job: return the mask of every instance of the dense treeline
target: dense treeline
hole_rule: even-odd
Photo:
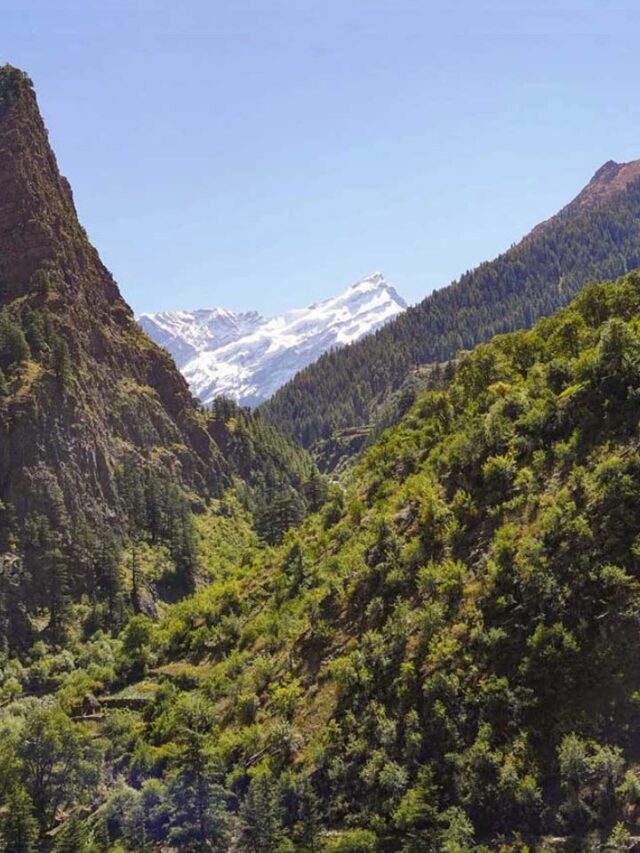
[[[166,610],[157,624],[139,612],[115,639],[98,630],[89,637],[71,636],[63,652],[41,638],[25,655],[4,658],[0,683],[1,836],[6,850],[61,850],[141,853],[171,847],[188,851],[375,853],[423,853],[427,851],[628,850],[640,824],[640,776],[637,763],[640,672],[633,650],[640,640],[639,516],[640,496],[640,275],[632,274],[615,283],[589,286],[571,306],[529,330],[505,335],[464,355],[366,453],[347,492],[332,486],[325,504],[277,547],[261,546],[238,508],[222,534],[216,524],[205,526],[216,541],[197,540],[218,568],[212,583]]]
[[[410,369],[417,365],[448,361],[460,350],[468,349],[498,333],[529,327],[538,319],[567,304],[587,281],[614,278],[640,265],[640,182],[636,181],[595,210],[581,208],[557,216],[492,262],[484,263],[451,285],[434,293],[371,336],[345,348],[327,353],[292,379],[262,407],[265,417],[309,448],[341,429],[370,423],[387,394],[400,386]]]
[[[0,646],[27,647],[41,635],[56,645],[65,642],[74,622],[72,603],[83,599],[91,605],[86,627],[117,630],[131,612],[155,612],[157,600],[195,591],[201,572],[196,556],[194,514],[207,513],[207,497],[190,493],[176,463],[124,443],[110,471],[104,471],[105,511],[96,513],[65,496],[53,467],[39,466],[31,479],[31,494],[19,494],[20,504],[0,500],[0,557],[10,568],[8,579],[0,574]],[[321,502],[324,485],[309,457],[259,417],[226,401],[218,401],[211,412],[199,414],[201,424],[217,445],[225,466],[220,473],[219,491],[233,488],[264,540],[273,543]],[[53,413],[74,409],[82,393],[83,367],[70,351],[71,331],[49,305],[52,297],[50,276],[41,272],[31,283],[31,300],[10,301],[0,312],[0,436],[14,412],[34,398],[49,406],[51,429],[57,429]],[[126,416],[142,433],[145,427],[125,398]],[[161,571],[145,550],[162,551],[166,563]],[[29,436],[25,434],[23,456],[29,458]],[[129,397],[135,387],[130,383],[126,387]]]
[[[307,513],[317,511],[326,498],[326,484],[309,455],[301,451],[294,443],[256,413],[225,398],[217,398],[209,410],[209,428],[224,457],[233,467],[238,478],[235,483],[236,492],[244,506],[252,513],[259,535],[272,545],[278,543],[288,528],[299,524]]]

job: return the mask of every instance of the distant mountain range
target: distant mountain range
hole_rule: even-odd
[[[379,271],[352,285],[340,295],[309,306],[267,318],[254,311],[238,313],[219,308],[141,314],[139,324],[153,340],[171,353],[194,393],[203,403],[209,404],[218,396],[230,397],[243,405],[255,406],[268,398],[299,371],[327,351],[356,341],[379,328],[406,308],[406,303]]]

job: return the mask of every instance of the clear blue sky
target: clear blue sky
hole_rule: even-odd
[[[217,305],[270,313],[327,297],[375,269],[381,269],[411,302],[505,248],[570,199],[604,161],[640,158],[640,3],[581,0],[434,3],[422,0],[229,0],[157,2],[74,0],[0,0],[0,59],[22,67],[32,76],[63,173],[70,177],[83,224],[136,311]]]

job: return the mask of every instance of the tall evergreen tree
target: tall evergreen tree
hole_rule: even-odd
[[[6,311],[0,311],[0,368],[5,369],[18,365],[27,360],[30,355],[30,349],[23,331],[20,324],[10,317]]]
[[[53,853],[88,853],[89,835],[86,825],[74,814],[66,823],[59,834],[53,848]]]
[[[282,815],[282,808],[278,798],[277,786],[271,774],[266,771],[262,771],[252,779],[249,789],[240,809],[240,832],[239,849],[244,853],[275,853],[283,840],[284,834]]]
[[[64,338],[60,335],[56,334],[53,339],[51,346],[51,366],[55,376],[61,388],[65,388],[70,382],[72,375],[72,362],[68,344]]]
[[[298,799],[298,815],[299,839],[304,853],[317,853],[321,848],[322,816],[320,800],[315,791],[313,785],[309,779],[305,778],[300,784],[297,791]]]
[[[3,815],[0,821],[0,837],[2,841],[2,853],[35,853],[38,834],[38,823],[33,813],[33,804],[26,790],[20,786],[14,786],[8,795]]]

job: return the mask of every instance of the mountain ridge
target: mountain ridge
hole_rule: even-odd
[[[640,177],[635,177],[638,160],[628,166],[609,166],[599,174],[588,193],[576,199],[493,260],[486,261],[447,286],[436,290],[373,334],[345,350],[326,353],[283,386],[259,409],[264,416],[307,448],[317,448],[333,438],[339,430],[371,426],[391,394],[401,388],[410,371],[417,366],[441,364],[455,358],[459,351],[469,349],[497,334],[530,327],[538,319],[566,305],[588,281],[620,276],[640,265]]]
[[[626,189],[628,185],[640,177],[640,159],[618,164],[615,160],[609,160],[599,167],[584,188],[566,205],[556,215],[536,225],[524,240],[544,230],[548,223],[552,223],[557,216],[569,216],[583,210],[592,209],[607,202],[610,198]]]

